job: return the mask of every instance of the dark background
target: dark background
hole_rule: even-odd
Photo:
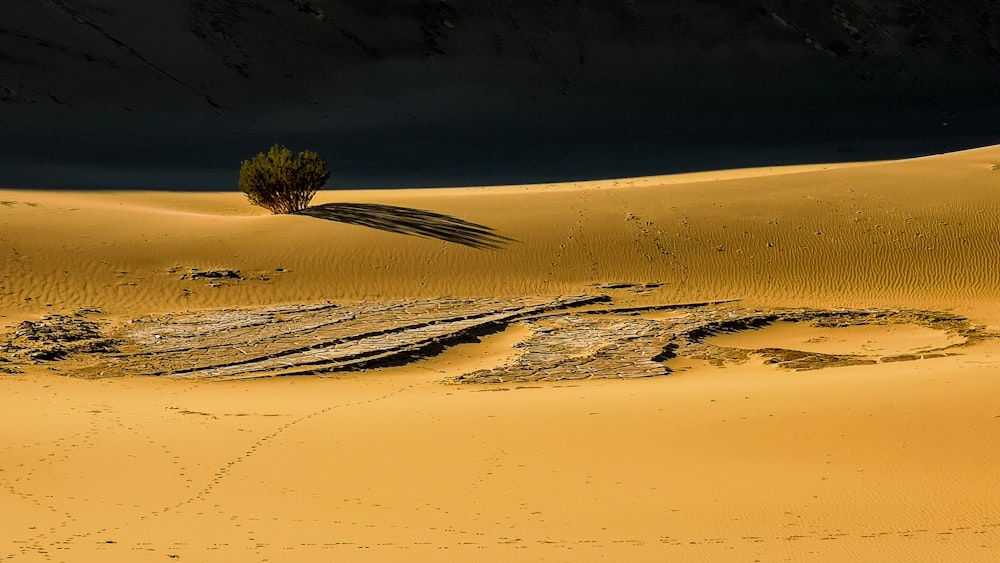
[[[0,186],[34,188],[235,189],[239,162],[279,141],[295,150],[314,149],[329,160],[333,174],[330,187],[376,187],[470,185],[620,177],[718,168],[911,156],[1000,143],[1000,0],[923,1],[649,0],[4,0],[0,20]]]

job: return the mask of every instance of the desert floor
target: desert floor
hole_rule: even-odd
[[[275,217],[248,205],[240,193],[0,191],[0,559],[68,561],[314,561],[341,560],[405,561],[988,561],[1000,559],[1000,170],[1000,146],[905,161],[743,170],[569,184],[451,189],[320,192],[307,214]]]

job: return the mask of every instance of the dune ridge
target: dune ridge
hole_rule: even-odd
[[[429,190],[320,192],[317,206],[346,201],[428,212],[488,229],[500,241],[494,250],[477,249],[434,237],[433,230],[413,237],[391,231],[391,213],[382,229],[300,216],[270,216],[248,206],[239,193],[219,194],[3,192],[3,284],[8,311],[28,317],[57,307],[96,306],[114,313],[145,314],[175,310],[311,302],[325,299],[471,297],[576,294],[590,292],[598,285],[660,283],[654,298],[670,303],[730,298],[769,301],[767,305],[825,304],[897,306],[900,298],[916,306],[952,308],[963,301],[997,297],[1000,244],[994,222],[1000,212],[999,175],[989,167],[1000,158],[1000,149],[992,147],[936,157],[856,166],[766,170],[689,176],[690,183],[673,177],[555,185]],[[240,271],[244,281],[214,287],[181,277],[196,268]]]

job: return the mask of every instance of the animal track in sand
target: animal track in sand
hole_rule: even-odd
[[[48,478],[37,473],[51,473],[55,467],[66,467],[67,476],[75,473],[74,464],[78,462],[78,454],[91,450],[95,444],[93,437],[101,435],[116,427],[124,426],[120,416],[103,416],[98,417],[90,416],[86,427],[78,432],[48,440],[22,443],[16,446],[6,446],[2,449],[7,451],[0,458],[16,458],[12,450],[19,449],[21,457],[39,449],[49,454],[41,454],[36,463],[0,468],[0,490],[5,490],[12,496],[28,503],[43,513],[48,512],[53,516],[45,523],[38,522],[33,515],[24,514],[23,526],[32,533],[24,537],[18,548],[21,555],[34,553],[44,556],[48,554],[47,545],[51,548],[51,540],[67,527],[78,523],[81,519],[76,511],[40,487]],[[102,504],[111,510],[121,507],[109,499],[85,499],[86,491],[81,489],[79,495],[67,497],[73,502],[89,502]],[[51,414],[57,416],[62,413],[56,408]],[[102,410],[93,410],[90,414],[101,414]]]
[[[438,537],[431,541],[422,541],[418,538],[407,541],[388,541],[374,542],[370,540],[304,543],[283,546],[284,553],[294,553],[298,547],[314,551],[349,550],[351,554],[363,549],[388,548],[398,555],[400,550],[423,549],[437,550],[470,548],[480,550],[496,547],[516,548],[523,553],[543,548],[570,551],[604,549],[615,546],[630,546],[636,548],[651,545],[681,549],[688,548],[697,549],[715,545],[720,549],[732,549],[737,546],[779,544],[789,547],[795,543],[798,548],[828,542],[870,542],[877,539],[900,539],[913,540],[931,538],[941,541],[978,538],[977,544],[987,553],[991,546],[987,544],[1000,527],[1000,523],[990,519],[984,519],[980,522],[954,522],[952,526],[937,528],[884,526],[871,529],[825,529],[809,526],[795,532],[793,527],[787,534],[755,535],[760,532],[729,536],[678,536],[666,529],[659,536],[613,536],[602,538],[545,536],[544,538],[499,535],[494,537],[481,537],[443,543]],[[232,545],[224,543],[204,544],[198,547],[213,550]],[[256,549],[274,547],[274,543],[255,543]],[[191,547],[189,543],[175,543],[176,548]],[[137,543],[131,549],[141,550],[145,544]]]
[[[246,447],[219,467],[200,488],[188,488],[194,492],[177,501],[114,524],[77,533],[58,542],[64,546],[89,537],[113,537],[118,532],[130,525],[171,512],[178,511],[189,505],[207,500],[214,490],[243,463],[263,449],[287,431],[297,426],[328,413],[346,408],[374,403],[410,390],[425,382],[419,381],[389,391],[376,396],[354,401],[333,404],[298,417],[276,427],[271,431],[257,437]],[[179,466],[178,458],[165,446],[161,445],[164,451],[174,459],[173,463]],[[46,533],[39,535],[37,539],[43,539],[57,533],[55,528]],[[200,412],[178,410],[178,414],[212,415]],[[77,520],[67,513],[71,522]]]

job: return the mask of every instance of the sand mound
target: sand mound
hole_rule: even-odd
[[[9,191],[1,192],[0,283],[3,312],[14,322],[88,306],[130,318],[179,311],[349,300],[400,300],[575,295],[600,292],[637,305],[741,299],[758,306],[909,307],[943,310],[991,307],[1000,290],[1000,227],[1000,173],[991,169],[1000,159],[1000,147],[922,159],[851,166],[807,166],[553,185],[431,190],[320,192],[311,215],[271,216],[249,206],[240,193],[192,194],[137,192],[82,193]],[[236,277],[206,278],[204,272],[232,272]]]

